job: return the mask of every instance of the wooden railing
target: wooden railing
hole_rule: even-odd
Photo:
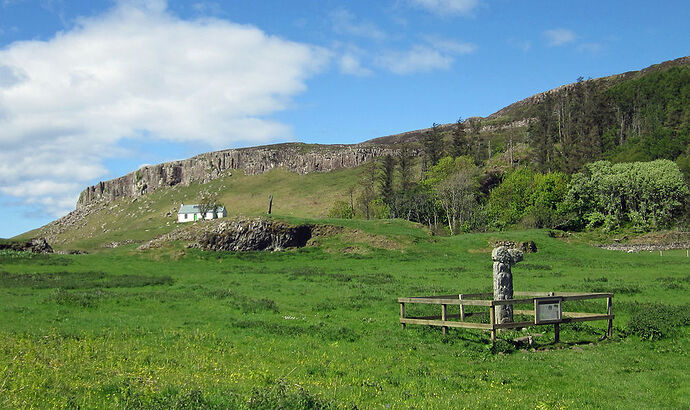
[[[607,336],[612,337],[614,316],[612,312],[612,303],[613,293],[584,293],[562,292],[514,292],[514,299],[502,300],[492,300],[493,295],[489,293],[462,294],[419,297],[402,297],[397,299],[400,305],[400,322],[403,328],[408,324],[413,324],[442,327],[444,336],[450,327],[459,328],[469,328],[490,331],[492,343],[496,340],[496,332],[502,329],[521,328],[538,325],[554,325],[555,342],[558,342],[560,337],[560,323],[568,323],[601,320],[608,320]],[[583,300],[607,298],[606,313],[589,313],[560,311],[562,302]],[[496,323],[496,306],[509,305],[515,304],[532,304],[534,309],[513,310],[515,315],[522,315],[535,316],[535,320],[504,323]],[[406,316],[406,304],[432,304],[441,306],[441,316],[432,316],[414,317]],[[550,302],[557,305],[560,312],[559,318],[540,321],[537,306],[543,302]],[[468,322],[464,320],[470,316],[488,314],[489,318],[488,323]],[[489,308],[487,312],[465,312],[465,306],[484,306]],[[448,314],[448,306],[459,306],[459,314]]]

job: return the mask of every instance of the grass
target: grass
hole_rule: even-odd
[[[347,188],[355,184],[359,174],[359,169],[346,169],[324,173],[314,173],[300,175],[278,168],[259,175],[245,175],[240,171],[233,171],[231,176],[225,176],[204,184],[193,183],[189,186],[177,186],[167,189],[162,189],[138,198],[120,198],[91,213],[78,223],[63,232],[53,235],[44,227],[18,236],[12,239],[27,239],[33,237],[49,235],[51,245],[57,250],[101,250],[114,244],[119,246],[134,243],[142,243],[176,229],[177,212],[181,203],[198,203],[203,193],[208,193],[225,205],[230,216],[238,215],[251,216],[265,215],[268,207],[268,196],[273,195],[273,213],[285,218],[325,217],[332,204],[338,200],[344,200]]]
[[[339,234],[323,240],[319,246],[273,253],[210,253],[177,245],[145,252],[134,251],[135,244],[86,255],[0,256],[0,408],[38,407],[179,408],[389,408],[507,407],[514,408],[614,407],[685,408],[690,407],[690,376],[687,308],[690,265],[684,251],[630,254],[604,250],[549,237],[545,230],[467,235],[445,238],[431,237],[420,227],[396,221],[386,224],[363,221],[329,221],[346,224],[359,234]],[[540,249],[513,268],[516,291],[614,291],[614,339],[602,340],[606,322],[562,325],[560,344],[554,344],[551,327],[536,327],[535,352],[509,342],[520,332],[499,333],[499,341],[492,349],[487,332],[451,329],[445,338],[438,329],[413,326],[400,329],[396,297],[491,290],[490,243],[496,239],[533,240]],[[572,302],[565,308],[582,311],[605,311],[603,300]],[[438,314],[437,307],[412,306],[409,314]],[[640,330],[635,318],[653,331],[652,337]],[[394,248],[382,243],[384,239],[398,244]]]

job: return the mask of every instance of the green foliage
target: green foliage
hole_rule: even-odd
[[[615,85],[606,91],[606,96],[616,105],[616,113],[609,126],[617,131],[623,138],[619,143],[636,147],[645,160],[661,159],[674,159],[685,150],[690,142],[690,67],[673,67],[659,71]]]
[[[335,202],[329,211],[327,216],[330,218],[351,219],[354,217],[354,210],[349,202],[340,200]]]
[[[681,172],[682,172],[686,182],[686,184],[690,185],[690,155],[681,155],[676,159],[676,163]]]
[[[658,303],[635,303],[630,309],[630,318],[627,324],[627,328],[629,332],[645,339],[654,340],[671,337],[678,334],[681,327],[690,325],[690,304],[675,306]]]
[[[607,161],[600,161],[586,165],[584,171],[573,176],[564,207],[573,212],[579,220],[589,228],[603,227],[607,231],[613,230],[625,223],[640,231],[662,228],[671,224],[682,209],[688,190],[678,166],[670,160],[658,160],[650,162],[643,162],[612,164]]]
[[[377,198],[370,202],[369,207],[370,217],[373,219],[388,219],[390,216],[390,209],[389,205],[384,202],[383,198]]]
[[[434,123],[431,130],[424,135],[424,151],[426,164],[430,167],[436,165],[443,156],[443,137],[440,129],[439,124]]]
[[[492,226],[499,229],[503,229],[521,223],[528,227],[550,227],[558,221],[562,213],[562,202],[567,191],[568,183],[568,178],[565,174],[558,172],[543,174],[533,171],[522,166],[506,176],[502,183],[491,191],[487,207],[488,217]]]
[[[572,173],[580,169],[586,163],[607,157],[613,162],[648,161],[658,159],[675,159],[686,151],[690,141],[690,66],[677,66],[630,77],[621,81],[585,80],[581,79],[559,91],[546,94],[539,102],[517,114],[525,118],[531,118],[528,128],[529,142],[534,153],[533,162],[539,171],[556,170]]]

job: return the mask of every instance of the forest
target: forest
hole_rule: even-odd
[[[679,226],[687,226],[690,213],[688,202],[688,183],[690,179],[690,67],[675,66],[615,83],[581,78],[571,85],[543,94],[539,100],[525,109],[526,127],[500,139],[483,138],[480,118],[460,119],[450,129],[436,124],[416,143],[404,144],[396,156],[387,156],[364,166],[357,185],[350,188],[344,199],[334,204],[328,216],[343,218],[399,218],[422,223],[436,231],[453,235],[463,232],[528,228],[556,228],[568,230],[588,230],[645,232]]]

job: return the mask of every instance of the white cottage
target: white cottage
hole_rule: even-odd
[[[197,204],[192,205],[188,205],[182,204],[179,209],[178,214],[177,222],[187,222],[196,221],[202,219],[202,215]],[[217,205],[216,208],[207,212],[203,219],[207,219],[207,220],[227,217],[227,212],[225,207],[221,205]]]

